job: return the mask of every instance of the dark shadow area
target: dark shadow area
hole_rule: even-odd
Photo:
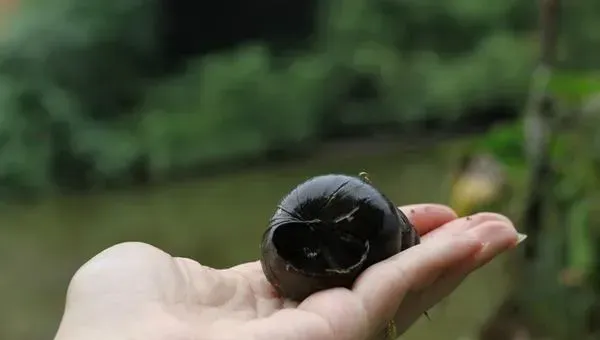
[[[245,1],[202,2],[190,0],[161,0],[161,31],[164,50],[164,59],[168,70],[179,67],[186,59],[199,56],[231,49],[244,44],[258,42],[266,44],[273,54],[277,55],[292,50],[303,49],[307,46],[314,32],[316,13],[318,5],[315,0],[291,2],[267,0],[249,2]]]

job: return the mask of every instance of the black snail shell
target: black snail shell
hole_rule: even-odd
[[[334,174],[313,177],[293,189],[280,203],[262,239],[262,268],[268,280],[282,297],[299,301],[318,291],[335,287],[351,287],[357,276],[370,266],[414,245],[419,244],[419,236],[405,215],[383,194],[363,178]]]

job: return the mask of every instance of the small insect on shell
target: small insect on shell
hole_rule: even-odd
[[[270,221],[269,226],[263,235],[261,247],[262,254],[261,263],[266,277],[282,297],[300,301],[315,292],[335,287],[351,287],[358,275],[370,266],[414,245],[419,243],[418,235],[406,216],[383,194],[370,184],[366,176],[358,177],[336,174],[330,174],[311,178],[294,189],[282,200]]]

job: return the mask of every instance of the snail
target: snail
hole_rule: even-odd
[[[261,246],[261,264],[266,277],[279,295],[284,298],[299,301],[318,291],[336,287],[351,288],[356,278],[368,267],[419,243],[421,239],[406,215],[399,210],[386,196],[373,186],[366,173],[360,173],[358,177],[339,174],[330,174],[313,177],[300,184],[282,199],[270,221],[269,226],[263,235]]]

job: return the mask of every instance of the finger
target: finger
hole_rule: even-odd
[[[495,221],[485,221],[468,231],[474,237],[485,244],[480,251],[467,261],[460,263],[453,267],[443,274],[422,294],[417,294],[403,301],[396,317],[396,323],[399,330],[404,330],[408,327],[427,310],[446,297],[460,285],[465,278],[475,270],[503,252],[515,246],[516,236],[516,231],[512,224],[497,220]]]
[[[506,251],[515,247],[517,243],[518,239],[516,231],[512,224],[501,222],[503,221],[487,221],[470,231],[474,236],[483,243],[482,249],[469,261],[462,263],[448,272],[435,283],[436,286],[450,286],[451,291],[453,284],[448,284],[456,281],[456,284],[465,277],[477,269],[490,262],[492,259]]]
[[[489,221],[472,230],[469,232],[483,243],[483,248],[476,256],[472,266],[466,265],[467,271],[472,271],[484,265],[503,252],[514,247],[518,244],[519,238],[518,234],[512,223],[510,223],[499,221]]]
[[[488,221],[495,221],[507,223],[512,225],[512,222],[506,217],[497,213],[483,212],[468,216],[456,219],[432,231],[423,237],[422,241],[438,238],[443,238],[448,236],[465,232]]]
[[[514,231],[514,227],[508,218],[500,214],[484,212],[454,220],[431,232],[424,236],[421,240],[421,242],[429,242],[435,239],[451,237],[452,236],[471,231],[472,230],[487,222],[497,222],[506,223],[511,226]],[[433,277],[431,283],[437,278]]]
[[[430,281],[432,276],[438,276],[447,268],[455,266],[473,255],[482,247],[482,243],[473,236],[466,233],[455,235],[445,238],[441,238],[415,246],[389,259],[372,266],[363,273],[356,281],[353,290],[361,301],[368,315],[374,322],[378,320],[389,320],[395,315],[398,307],[404,296],[408,291],[419,288],[425,281]]]
[[[444,285],[444,276],[457,277],[463,277],[469,274],[478,268],[484,265],[503,252],[516,246],[518,242],[518,235],[512,223],[508,222],[505,219],[493,220],[494,219],[486,220],[483,215],[481,219],[482,222],[477,225],[470,228],[467,233],[479,240],[483,245],[481,250],[470,259],[449,270],[436,281],[435,285]]]
[[[400,207],[399,208],[409,219],[419,234],[419,235],[423,235],[457,218],[456,213],[450,208],[446,206],[438,204],[416,204],[414,205],[408,205]]]

